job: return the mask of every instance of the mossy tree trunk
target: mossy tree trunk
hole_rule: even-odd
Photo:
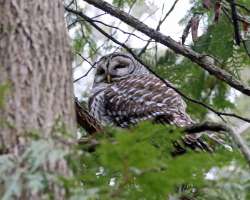
[[[35,131],[41,134],[45,138],[49,138],[52,134],[55,123],[59,121],[64,125],[68,131],[73,131],[75,127],[75,116],[73,104],[73,86],[71,68],[71,54],[64,19],[63,1],[57,0],[0,0],[0,86],[7,85],[8,90],[5,94],[4,99],[4,103],[0,109],[0,137],[1,153],[20,155],[23,149],[30,141],[25,135],[30,132]],[[63,174],[67,173],[65,162],[61,162],[61,164],[53,165],[54,170],[60,170]]]

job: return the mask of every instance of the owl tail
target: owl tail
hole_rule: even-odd
[[[182,141],[181,141],[185,148],[186,147],[190,148],[193,150],[201,150],[207,152],[212,152],[215,150],[212,148],[212,144],[218,144],[222,146],[226,149],[230,151],[232,151],[232,149],[230,145],[229,145],[221,138],[219,133],[217,132],[207,131],[196,133],[192,133],[187,130],[187,134],[182,137]],[[192,119],[191,119],[189,115],[181,113],[179,118],[175,118],[178,119],[173,122],[179,127],[188,127],[196,124],[195,123]],[[207,136],[206,140],[204,137],[202,138],[203,135],[207,135]],[[175,146],[179,146],[176,142]],[[209,145],[207,142],[209,139]],[[211,145],[210,143],[211,140]]]
[[[180,154],[184,153],[186,152],[186,148],[189,148],[193,150],[198,150],[206,152],[212,152],[214,151],[212,147],[201,137],[204,134],[202,133],[194,133],[190,134],[188,133],[183,136],[182,137],[181,141],[175,141],[173,144],[175,148],[177,155]],[[189,115],[181,113],[178,118],[176,117],[173,122],[174,122],[175,125],[179,127],[187,127],[191,125],[195,124],[193,120],[189,117]]]
[[[190,148],[194,150],[198,149],[203,151],[206,152],[212,152],[214,151],[212,147],[203,139],[202,138],[200,134],[187,134],[182,137],[182,141],[185,146]]]
[[[176,156],[181,155],[185,153],[186,153],[188,148],[192,150],[199,151],[208,152],[212,153],[214,151],[212,147],[205,141],[199,136],[198,136],[194,134],[185,134],[180,141],[173,141],[174,150],[171,152],[172,156]]]
[[[224,148],[230,151],[231,151],[233,150],[231,146],[226,143],[224,139],[220,137],[219,133],[211,132],[212,131],[207,131],[206,134],[209,138],[210,139],[216,143],[223,146]]]
[[[202,135],[207,135],[209,140],[210,139],[213,142],[223,146],[226,149],[230,151],[232,151],[232,147],[225,142],[222,138],[218,136],[218,133],[216,133],[208,131],[209,132],[203,133],[191,134],[187,134],[182,137],[181,141],[175,141],[173,142],[174,150],[172,153],[173,156],[180,155],[186,153],[188,147],[189,149],[196,150],[206,152],[210,152],[210,153],[214,152],[214,150],[211,145],[207,143],[205,139],[202,138]]]

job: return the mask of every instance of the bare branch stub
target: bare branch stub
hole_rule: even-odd
[[[92,134],[96,133],[101,132],[103,128],[102,127],[101,123],[95,119],[95,118],[91,116],[87,110],[81,105],[80,104],[76,97],[75,99],[75,107],[77,123],[83,128],[90,134]]]

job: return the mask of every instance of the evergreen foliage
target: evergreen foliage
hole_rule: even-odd
[[[28,134],[32,141],[21,157],[17,157],[6,155],[0,156],[0,171],[1,175],[0,180],[3,185],[4,192],[1,190],[1,199],[9,199],[20,196],[25,188],[29,188],[33,191],[40,191],[42,199],[53,199],[53,193],[50,193],[49,184],[53,182],[66,189],[68,199],[165,199],[169,197],[177,199],[182,196],[198,199],[211,199],[211,197],[220,197],[220,199],[232,199],[232,197],[245,197],[249,196],[249,187],[250,175],[249,170],[242,156],[235,147],[232,152],[218,146],[216,153],[198,152],[189,150],[186,154],[177,157],[173,157],[170,152],[173,151],[173,141],[179,140],[183,130],[169,126],[157,125],[147,122],[129,130],[115,129],[108,128],[103,134],[96,135],[95,137],[100,143],[94,152],[88,152],[85,145],[71,145],[67,152],[62,146],[68,144],[63,141],[68,141],[70,137],[65,131],[63,127],[55,130],[55,136],[49,139],[41,138],[38,133],[34,132]],[[42,170],[42,166],[48,162],[53,163],[65,157],[71,170],[71,176],[64,177],[54,172]],[[223,190],[223,195],[219,196]]]

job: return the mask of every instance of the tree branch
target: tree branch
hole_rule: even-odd
[[[226,126],[222,124],[211,122],[202,122],[204,123],[195,124],[185,128],[184,131],[190,134],[203,132],[206,131],[211,131],[215,132],[224,131],[228,131],[229,128]]]
[[[83,128],[90,134],[92,134],[96,133],[101,132],[103,128],[100,122],[98,122],[95,118],[90,115],[88,111],[84,107],[80,105],[80,104],[76,97],[75,100],[75,107],[77,123]]]
[[[159,9],[157,9],[155,10],[146,17],[143,19],[141,20],[144,21],[150,17],[155,14],[155,12]],[[124,42],[125,45],[129,40],[131,35],[130,34]],[[137,30],[135,29],[131,32],[133,33]],[[149,40],[151,40],[151,37],[148,41],[148,43],[150,43]],[[138,55],[140,58],[140,54],[139,56],[140,52]],[[116,49],[114,52],[116,52],[117,48]],[[147,48],[147,47],[146,46],[146,48]]]
[[[219,131],[227,132],[233,139],[233,140],[237,145],[247,161],[247,162],[250,167],[250,152],[249,148],[243,139],[240,135],[241,134],[236,134],[232,129],[225,125],[211,122],[203,122],[205,123],[195,124],[189,127],[185,128],[185,132],[191,133],[197,133],[206,131],[210,131],[221,132]]]
[[[219,116],[223,121],[225,120],[221,117],[224,116],[228,116],[237,118],[247,122],[250,123],[250,119],[240,116],[237,115],[233,113],[228,113],[216,111],[215,109],[209,106],[204,103],[197,100],[191,98],[186,95],[178,89],[176,88],[172,85],[165,81],[165,79],[164,79],[154,72],[149,66],[136,56],[132,50],[123,43],[120,42],[113,37],[107,33],[94,23],[92,19],[88,17],[81,12],[65,8],[68,12],[71,12],[80,16],[87,21],[95,28],[105,36],[117,44],[121,46],[129,52],[137,61],[143,65],[153,74],[157,77],[165,84],[169,87],[171,88],[179,94],[186,99],[191,102],[199,105],[211,111]]]
[[[247,161],[250,166],[250,151],[247,145],[240,135],[241,134],[236,134],[232,129],[225,125],[217,123],[209,122],[203,122],[205,123],[195,124],[193,125],[185,128],[184,131],[190,134],[208,131],[220,132],[221,131],[226,132],[232,137],[234,141],[237,145]],[[103,129],[102,125],[95,119],[90,115],[88,111],[81,106],[77,99],[75,99],[75,105],[77,120],[78,124],[82,127],[90,134],[101,132]],[[89,138],[85,140],[84,139],[80,140],[79,143],[88,144],[91,151],[95,149],[95,148],[99,143],[98,141],[92,138]]]
[[[129,32],[125,31],[118,27],[110,25],[98,20],[93,20],[93,22],[99,23],[103,25],[111,28],[116,29],[123,33],[123,34],[127,34],[128,35],[133,36],[143,41],[149,41],[147,40],[142,38],[131,32]]]
[[[83,75],[73,81],[74,83],[87,76],[94,67],[95,66],[91,66],[87,72]]]
[[[221,131],[226,132],[231,136],[241,151],[250,166],[250,151],[247,145],[240,135],[241,134],[236,134],[232,129],[225,125],[217,123],[211,122],[202,122],[204,123],[195,124],[185,128],[184,131],[190,134],[208,131],[221,132]],[[96,119],[91,116],[87,110],[82,107],[76,98],[75,99],[75,105],[77,121],[79,125],[83,128],[90,134],[98,133],[102,131],[103,129],[102,125]],[[92,138],[85,138],[87,139],[82,139],[78,142],[84,144],[88,144],[89,146],[90,151],[94,150],[95,148],[99,143],[98,141]]]
[[[238,3],[234,2],[234,5],[238,6],[238,7],[243,9],[247,12],[250,13],[250,9],[245,6],[245,5]],[[228,1],[230,0],[226,0]]]
[[[165,15],[162,20],[161,18],[160,21],[159,20],[158,24],[156,28],[156,31],[159,31],[162,24],[174,9],[176,5],[179,0],[175,0],[175,1],[169,10]],[[139,57],[146,51],[148,46],[150,43],[152,39],[150,39],[142,49],[139,53],[138,55]]]
[[[148,36],[158,42],[172,49],[175,53],[180,54],[188,58],[213,75],[217,78],[225,82],[232,87],[240,91],[244,94],[250,96],[250,88],[242,83],[238,80],[234,78],[231,74],[215,65],[214,63],[214,59],[209,56],[201,54],[192,50],[192,49],[186,47],[180,44],[168,36],[166,36],[155,30],[149,27],[137,19],[133,17],[125,12],[117,8],[102,0],[83,0],[106,12],[121,20],[134,28]]]
[[[235,41],[238,46],[240,45],[241,38],[240,36],[239,25],[237,17],[237,10],[235,4],[235,0],[231,0],[230,2],[231,10],[232,17],[234,29],[235,35]]]

